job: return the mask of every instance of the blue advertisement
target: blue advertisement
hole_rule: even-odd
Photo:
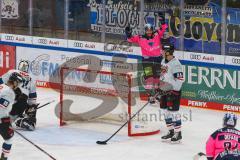
[[[210,2],[205,5],[185,5],[184,12],[184,51],[217,54],[221,54],[222,32],[222,27],[221,23],[222,15],[222,9],[219,3]],[[122,35],[124,34],[124,30],[127,25],[130,25],[133,30],[133,34],[141,34],[140,29],[141,12],[140,14],[139,4],[133,4],[126,1],[121,1],[113,2],[112,0],[106,1],[105,12],[105,16],[103,10],[103,5],[93,0],[87,5],[90,9],[91,26],[91,30],[97,32],[102,32],[103,30],[102,25],[105,20],[105,28],[106,33]],[[151,23],[153,26],[158,27],[158,11],[166,11],[167,19],[169,27],[169,34],[177,49],[180,49],[180,26],[181,22],[180,13],[176,14],[179,8],[172,9],[170,5],[155,2],[151,3],[145,3],[143,17],[145,23]],[[240,8],[227,8],[226,45],[226,55],[240,56]]]

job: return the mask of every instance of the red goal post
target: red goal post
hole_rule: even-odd
[[[132,98],[132,78],[131,74],[125,73],[115,73],[108,71],[104,71],[92,70],[84,68],[77,68],[61,67],[60,70],[60,107],[59,111],[60,127],[67,123],[67,121],[92,121],[100,119],[110,120],[121,117],[118,115],[127,115],[125,121],[131,117],[137,110],[141,106],[137,107],[132,105]],[[102,110],[98,108],[92,111],[88,111],[84,112],[80,114],[73,114],[69,113],[69,110],[65,111],[66,106],[64,100],[69,99],[76,103],[71,106],[77,108],[79,103],[83,103],[94,102],[93,97],[105,99],[107,106],[107,108],[104,106]],[[128,124],[128,136],[144,136],[151,135],[159,133],[159,129],[151,129],[144,125],[139,120],[131,120]],[[116,98],[123,102],[118,104],[114,110],[104,115],[99,115],[103,110],[107,110],[111,107],[111,101]],[[84,102],[82,95],[83,96],[89,96],[90,100],[88,102]],[[90,112],[93,114],[94,112],[94,116],[86,118],[86,115],[90,115]],[[119,121],[125,122],[121,118]],[[88,107],[86,106],[83,110],[84,110]],[[82,109],[81,107],[80,112],[80,113]]]

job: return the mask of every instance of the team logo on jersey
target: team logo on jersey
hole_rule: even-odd
[[[2,6],[1,11],[2,9],[2,13],[1,17],[3,18],[10,19],[17,19],[19,16],[18,9],[19,5],[19,1],[15,0],[3,0],[2,2]]]
[[[151,48],[154,44],[154,42],[149,42],[150,43],[148,43],[150,47],[151,45]]]
[[[3,107],[8,107],[8,106],[10,102],[3,98],[1,98],[0,101],[0,105],[5,106]]]

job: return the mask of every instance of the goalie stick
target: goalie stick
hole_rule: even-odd
[[[56,101],[54,100],[51,101],[46,103],[36,108],[38,109],[42,108]]]
[[[193,159],[194,160],[198,160],[202,157],[204,157],[202,156],[206,157],[206,154],[202,152],[200,152],[194,156]]]
[[[149,104],[149,100],[145,105],[141,106],[143,107],[141,108],[132,116],[131,116],[129,120],[128,120],[116,131],[107,139],[103,141],[96,141],[97,144],[102,145],[106,145],[108,141],[112,139],[121,129],[125,126],[137,115]],[[156,93],[154,96],[155,99],[159,94],[160,93]]]
[[[21,137],[30,143],[35,147],[46,155],[53,160],[56,160],[56,158],[55,158],[43,149],[27,138],[22,134],[19,132],[15,130],[14,129],[15,133],[16,133]]]

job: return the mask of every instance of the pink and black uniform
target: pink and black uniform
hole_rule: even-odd
[[[236,160],[234,159],[239,160],[240,158],[240,135],[240,131],[234,128],[236,124],[236,120],[235,119],[230,117],[229,119],[224,122],[224,128],[220,129],[219,129],[212,134],[209,138],[206,144],[206,153],[208,160]],[[232,125],[226,124],[228,123],[232,123]],[[226,116],[230,116],[228,115],[226,114]]]
[[[150,35],[146,34],[142,35],[138,35],[132,36],[131,29],[130,27],[126,27],[126,33],[128,42],[135,43],[139,45],[141,49],[142,55],[142,64],[144,73],[144,77],[146,85],[145,88],[148,89],[152,89],[152,85],[159,82],[160,72],[162,57],[162,51],[161,38],[163,37],[164,33],[168,27],[165,23],[165,19],[166,18],[162,17],[158,20],[161,22],[161,27]],[[153,31],[153,28],[151,24],[146,24],[145,27],[145,33],[148,29]]]

